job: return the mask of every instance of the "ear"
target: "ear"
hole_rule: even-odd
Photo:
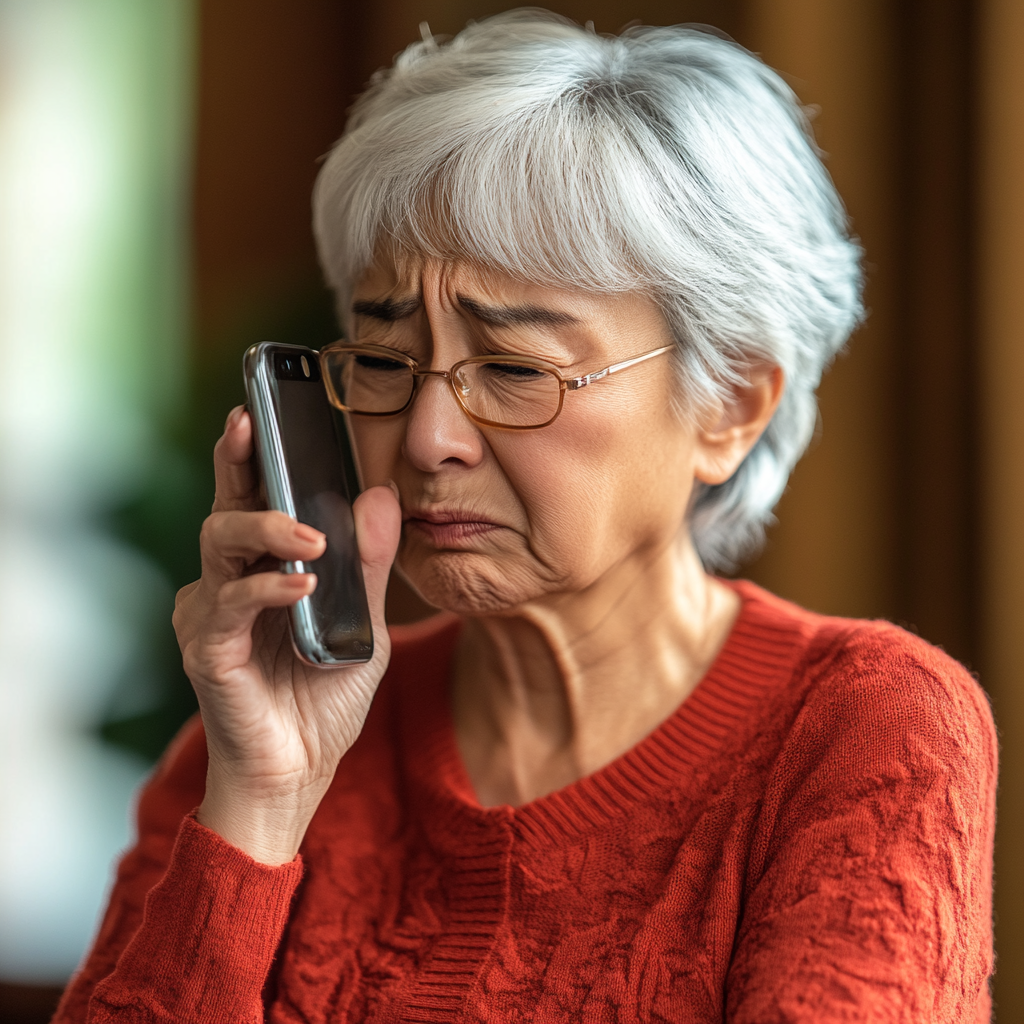
[[[747,369],[747,383],[732,387],[729,397],[709,410],[697,432],[697,447],[694,470],[695,479],[710,485],[723,483],[731,477],[767,427],[781,399],[784,387],[784,376],[781,367],[762,363]]]

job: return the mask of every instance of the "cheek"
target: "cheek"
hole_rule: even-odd
[[[662,417],[637,413],[613,416],[595,406],[566,412],[550,427],[518,442],[495,439],[492,445],[529,517],[531,547],[537,557],[558,574],[578,579],[591,577],[640,546],[662,543],[675,536],[682,522],[692,486],[692,441],[687,428],[670,415]]]

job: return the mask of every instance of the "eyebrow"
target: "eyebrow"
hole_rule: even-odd
[[[492,326],[503,327],[531,325],[552,327],[574,325],[580,322],[577,317],[565,312],[533,305],[511,306],[492,306],[484,304],[457,294],[458,303],[479,320]]]
[[[387,322],[393,322],[407,318],[416,312],[421,307],[421,300],[417,297],[401,300],[386,299],[370,301],[366,300],[360,300],[353,302],[352,309],[355,314]]]
[[[458,303],[476,318],[492,326],[505,327],[529,325],[554,327],[579,324],[578,318],[566,312],[533,305],[509,306],[490,306],[461,295],[457,295]],[[387,322],[393,322],[404,319],[414,314],[421,307],[421,300],[417,297],[401,300],[358,300],[353,302],[352,309],[355,314]]]

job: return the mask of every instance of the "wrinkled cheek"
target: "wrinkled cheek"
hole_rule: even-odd
[[[558,473],[545,473],[543,467],[515,484],[529,512],[531,548],[550,579],[561,579],[570,589],[588,586],[615,564],[639,550],[662,543],[677,533],[685,516],[685,499],[678,479],[670,479],[638,451],[628,458],[601,460],[565,459]]]
[[[573,438],[560,438],[554,429],[550,435],[514,453],[517,457],[504,458],[498,453],[499,460],[527,515],[529,526],[529,545],[538,569],[547,582],[564,585],[587,582],[605,544],[604,532],[609,509],[609,488],[615,485],[603,471],[600,459],[584,456]]]

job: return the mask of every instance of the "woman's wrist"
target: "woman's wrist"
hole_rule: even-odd
[[[208,776],[206,793],[197,813],[198,822],[215,832],[223,839],[260,863],[276,866],[292,861],[297,854],[309,824],[329,784],[318,785],[290,795],[254,795]]]

